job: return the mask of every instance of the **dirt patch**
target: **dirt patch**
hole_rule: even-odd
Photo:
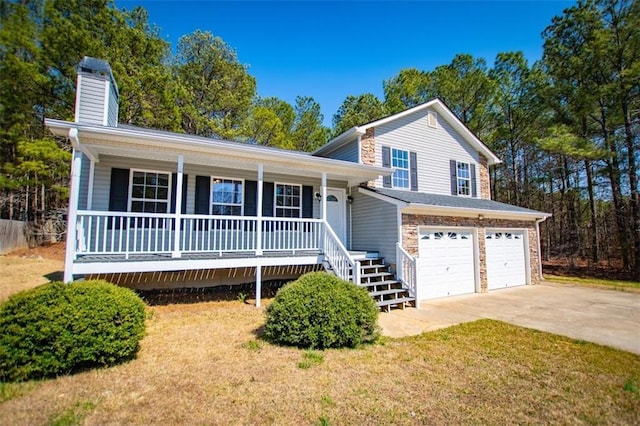
[[[47,259],[64,261],[65,255],[65,243],[62,242],[25,249],[20,249],[4,255],[9,257],[30,258],[40,258]]]

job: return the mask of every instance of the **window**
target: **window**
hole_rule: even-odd
[[[211,186],[211,214],[216,215],[228,215],[241,216],[243,213],[243,180],[238,180],[212,177]]]
[[[457,162],[457,195],[470,196],[471,194],[471,182],[470,167],[468,163]]]
[[[296,218],[301,217],[301,185],[281,184],[275,184],[275,217],[292,217]]]
[[[409,156],[408,151],[393,148],[391,158],[391,166],[396,168],[392,178],[392,183],[394,188],[409,188]]]
[[[171,175],[168,173],[153,171],[133,170],[131,174],[131,191],[129,211],[134,212],[157,213],[165,213],[169,212],[169,207],[171,180]]]

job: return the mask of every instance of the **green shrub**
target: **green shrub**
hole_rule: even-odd
[[[272,304],[266,308],[265,338],[279,344],[318,349],[344,347],[353,347],[376,340],[379,334],[377,325],[378,309],[366,290],[355,285],[323,272],[314,272],[302,276],[297,280],[288,284],[279,290]]]
[[[13,381],[56,376],[95,367],[108,366],[133,358],[138,350],[140,340],[144,333],[145,306],[141,299],[131,290],[119,287],[100,280],[65,284],[58,281],[16,294],[0,307],[0,381]]]

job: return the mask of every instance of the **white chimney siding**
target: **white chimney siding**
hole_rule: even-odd
[[[85,57],[78,66],[76,97],[75,122],[80,123],[116,127],[118,123],[118,90],[109,65],[106,61],[99,60],[94,58]]]

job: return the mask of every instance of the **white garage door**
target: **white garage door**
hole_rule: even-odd
[[[522,285],[526,285],[526,278],[524,233],[521,231],[493,231],[487,230],[486,235],[487,280],[489,290]]]
[[[475,292],[475,282],[473,248],[473,235],[471,231],[449,230],[425,230],[420,233],[419,248],[419,265],[418,284],[420,288],[420,297],[426,299],[470,293]]]

